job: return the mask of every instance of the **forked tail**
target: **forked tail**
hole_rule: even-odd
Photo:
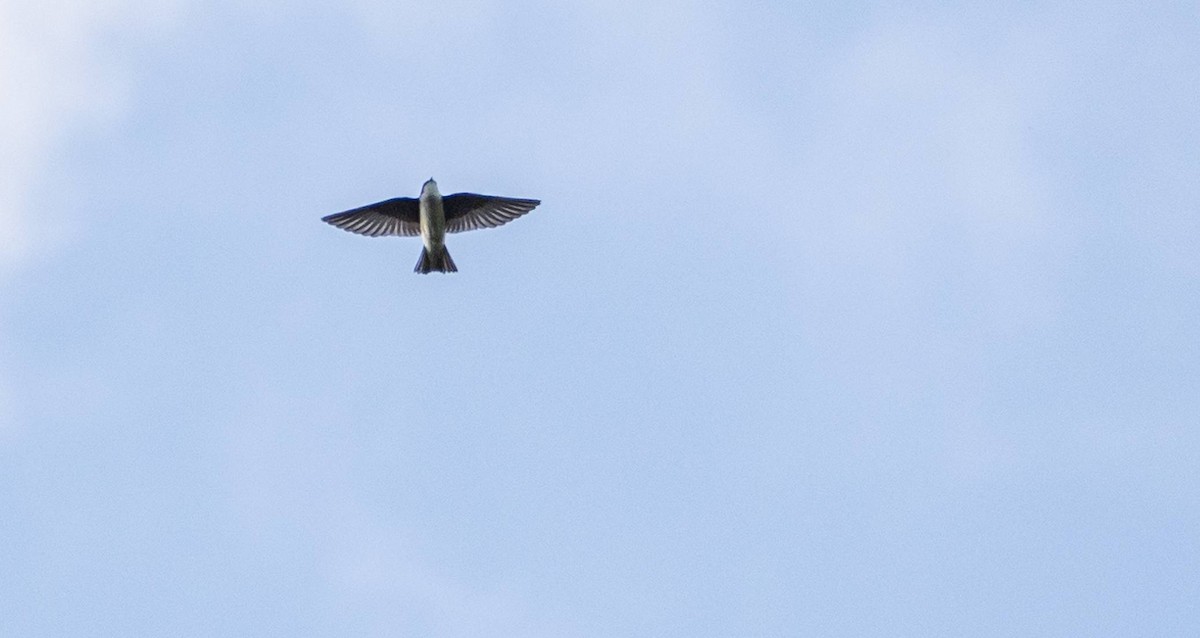
[[[436,254],[432,255],[423,247],[418,261],[414,270],[414,272],[422,274],[427,274],[431,272],[457,272],[457,268],[450,255],[447,248],[443,245],[436,249]]]

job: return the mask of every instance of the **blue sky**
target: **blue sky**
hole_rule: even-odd
[[[0,1],[0,635],[30,636],[229,635],[345,636],[1063,636],[1187,635],[1200,626],[1200,327],[1200,179],[1200,16],[1192,3],[791,3],[448,2],[416,6],[371,0],[331,3],[112,0],[90,3]],[[419,241],[356,237],[319,223],[320,216],[389,197],[414,195],[430,175],[447,191],[542,198],[539,209],[505,228],[449,237],[457,275],[413,276]]]

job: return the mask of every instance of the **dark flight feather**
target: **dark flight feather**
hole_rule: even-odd
[[[419,210],[418,200],[414,198],[395,198],[327,216],[321,220],[346,231],[373,237],[390,235],[397,236],[416,236],[420,234]]]
[[[446,233],[455,233],[478,229],[498,227],[528,213],[540,204],[540,200],[488,196],[471,193],[457,193],[443,197],[443,205],[446,221]]]

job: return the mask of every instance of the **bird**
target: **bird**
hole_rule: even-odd
[[[472,193],[456,193],[444,196],[439,192],[437,184],[432,177],[423,184],[419,198],[400,197],[325,216],[321,220],[346,231],[372,237],[385,236],[422,236],[423,248],[413,272],[423,274],[457,272],[457,268],[445,245],[445,234],[501,226],[531,211],[540,204],[540,200],[491,196]]]

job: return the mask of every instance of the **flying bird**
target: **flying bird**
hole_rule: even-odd
[[[414,272],[424,274],[432,272],[457,272],[457,268],[445,245],[445,235],[477,229],[498,227],[527,213],[540,204],[540,200],[490,196],[471,193],[458,193],[442,196],[435,181],[431,178],[423,184],[419,198],[395,198],[323,217],[323,221],[346,231],[373,237],[384,236],[422,236],[423,247]]]

